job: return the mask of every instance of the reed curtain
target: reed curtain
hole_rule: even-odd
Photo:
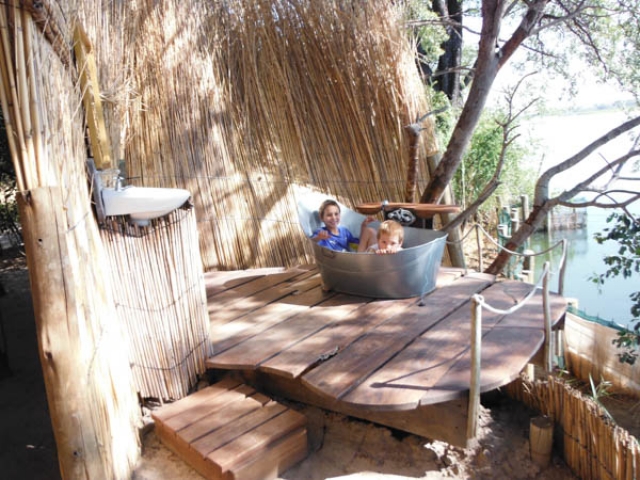
[[[101,85],[114,157],[123,159],[129,182],[140,185],[186,188],[192,192],[200,236],[200,247],[205,269],[239,269],[268,266],[286,266],[309,261],[313,255],[299,228],[295,201],[307,188],[323,190],[348,204],[386,199],[402,201],[406,178],[409,139],[405,127],[430,109],[416,68],[409,36],[393,1],[355,2],[320,0],[235,0],[223,2],[185,1],[139,2],[108,2],[102,10],[93,2],[84,2],[81,17],[98,53]],[[431,123],[424,122],[422,159],[436,151]],[[428,177],[426,161],[422,161],[419,170],[422,186]]]

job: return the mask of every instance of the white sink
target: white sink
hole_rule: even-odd
[[[182,206],[188,200],[191,195],[189,191],[183,189],[128,186],[119,188],[103,188],[101,192],[105,216],[129,215],[132,222],[142,226],[148,225],[150,220],[163,216]]]

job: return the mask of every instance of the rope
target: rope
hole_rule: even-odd
[[[476,229],[480,229],[483,234],[499,249],[505,251],[510,254],[519,257],[528,258],[547,254],[554,250],[557,246],[562,245],[562,254],[559,263],[560,268],[556,271],[551,271],[551,275],[556,275],[561,271],[566,259],[567,241],[566,239],[562,239],[546,249],[539,252],[528,253],[513,251],[506,248],[495,240],[480,224],[474,224],[465,234],[460,240],[446,241],[447,244],[452,245],[461,243],[470,235],[474,228]]]
[[[480,305],[493,313],[507,315],[512,313],[518,310],[534,295],[537,290],[541,288],[540,286],[544,280],[544,279],[549,273],[549,263],[545,262],[544,266],[543,271],[538,281],[524,299],[517,303],[507,310],[498,309],[486,303],[483,296],[479,294],[475,294],[471,297]]]

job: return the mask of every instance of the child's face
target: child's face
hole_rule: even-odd
[[[328,228],[332,230],[336,229],[340,222],[340,212],[339,208],[333,205],[330,205],[324,210],[322,220]]]
[[[396,253],[401,246],[401,243],[398,235],[382,233],[378,240],[378,248],[381,250],[385,250],[392,253]]]

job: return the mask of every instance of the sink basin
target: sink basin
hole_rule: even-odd
[[[163,216],[182,206],[191,196],[190,192],[183,189],[128,186],[120,188],[102,188],[102,198],[105,216],[129,215],[132,222],[142,226],[148,225],[150,220]]]

